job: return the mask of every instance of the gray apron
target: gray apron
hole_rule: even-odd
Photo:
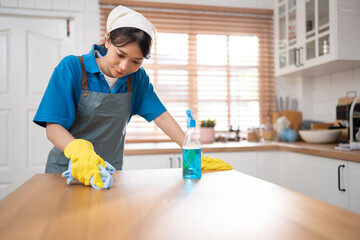
[[[75,139],[81,138],[90,141],[94,146],[95,152],[106,161],[113,165],[118,170],[122,170],[125,136],[127,123],[130,117],[131,111],[132,85],[131,76],[129,75],[126,83],[128,92],[116,94],[101,93],[88,91],[88,81],[82,56],[79,57],[82,70],[82,90],[77,111],[73,125],[69,131]],[[65,157],[63,152],[55,147],[49,152],[45,172],[48,173],[63,172],[68,169],[69,159]]]

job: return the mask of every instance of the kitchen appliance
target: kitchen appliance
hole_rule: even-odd
[[[356,92],[357,91],[352,91],[347,93],[347,97],[344,98],[340,98],[337,106],[336,107],[336,120],[341,121],[345,124],[342,125],[348,124],[348,142],[353,142],[356,137],[356,133],[359,131],[360,127],[360,101],[359,97],[356,97]],[[348,97],[349,93],[354,93],[355,95],[354,97]]]

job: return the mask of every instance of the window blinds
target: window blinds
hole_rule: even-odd
[[[178,122],[184,130],[186,126],[186,109],[194,109],[197,120],[209,119],[216,119],[217,123],[215,130],[224,131],[231,127],[245,130],[250,127],[257,127],[262,123],[271,123],[271,116],[274,106],[273,39],[273,30],[272,11],[262,10],[219,8],[178,4],[167,4],[132,1],[101,0],[101,23],[102,37],[105,33],[105,25],[107,16],[113,8],[120,4],[127,6],[141,13],[156,26],[159,33],[156,41],[152,47],[152,57],[144,62],[143,65],[150,77],[158,94],[170,113]],[[152,123],[148,123],[140,117],[134,116],[127,129],[127,140],[144,141],[155,141],[170,140]]]

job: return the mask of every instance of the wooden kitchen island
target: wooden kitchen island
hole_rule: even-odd
[[[203,172],[202,178],[196,181],[182,179],[181,169],[164,169],[160,170],[138,170],[118,171],[113,176],[114,182],[111,189],[102,191],[78,184],[68,186],[60,174],[37,174],[5,198],[0,203],[0,239],[62,239],[139,239],[170,240],[179,239],[183,240],[202,239],[307,239],[360,239],[360,215],[348,211],[236,171]]]

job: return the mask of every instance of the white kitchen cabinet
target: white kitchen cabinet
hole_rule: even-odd
[[[300,76],[313,77],[337,71],[349,69],[353,67],[360,66],[360,49],[358,46],[358,39],[360,39],[360,1],[350,0],[276,0],[274,12],[275,38],[275,74],[277,77],[286,76]]]
[[[257,154],[256,173],[256,177],[275,184],[280,185],[281,185],[280,179],[282,167],[281,169],[280,155],[280,151],[257,151],[256,154]]]
[[[207,155],[214,158],[219,158],[228,163],[236,170],[241,172],[252,176],[256,176],[256,163],[257,159],[256,152],[250,151],[246,151],[242,152],[216,152],[204,153],[205,157]]]
[[[349,210],[350,210],[359,214],[360,214],[360,163],[354,162],[350,162],[349,160],[348,164],[349,168]]]
[[[350,189],[348,181],[349,172],[348,161],[315,156],[283,151],[281,151],[280,158],[281,164],[280,185],[287,188],[321,200],[346,209],[349,209],[349,195]]]
[[[296,0],[282,0],[277,3],[274,10],[275,16],[275,52],[276,56],[275,63],[276,73],[277,75],[285,72],[289,72],[297,70],[298,61],[297,60],[298,48],[299,50],[301,44],[299,42],[301,34],[298,32],[302,29],[297,25],[301,22],[298,19],[301,14],[301,8],[297,5]]]
[[[145,155],[125,155],[124,159],[123,170],[148,169],[174,168],[182,168],[182,158],[181,154],[147,154]],[[256,152],[212,152],[208,153],[204,153],[205,156],[209,156],[215,158],[219,158],[227,162],[232,165],[234,169],[249,175],[256,176],[256,161],[257,157]]]
[[[177,168],[181,167],[181,155],[179,154],[149,154],[147,155],[125,155],[124,158],[123,169],[126,170],[151,169],[175,168]]]
[[[206,153],[204,154],[215,158],[219,158],[229,163],[236,170],[249,175],[280,185],[279,179],[280,173],[280,166],[279,151],[245,151],[241,152],[216,152]]]

